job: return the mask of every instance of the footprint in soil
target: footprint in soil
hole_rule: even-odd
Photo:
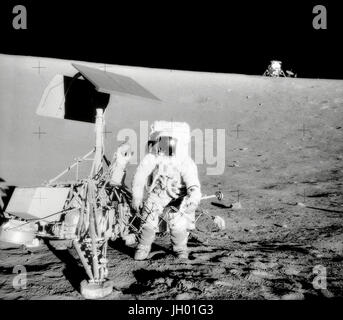
[[[191,253],[189,259],[192,260],[196,260],[214,262],[219,262],[219,259],[226,255],[229,252],[221,249],[215,249],[210,251],[206,250],[194,252]]]
[[[125,294],[135,295],[136,294],[141,294],[147,291],[155,290],[153,289],[155,288],[151,285],[155,282],[156,279],[161,279],[159,278],[165,279],[166,283],[168,283],[168,272],[153,270],[140,269],[133,272],[136,279],[136,282],[132,284],[127,288],[126,289],[122,289],[122,293]]]
[[[168,253],[166,251],[160,250],[158,251],[151,252],[148,259],[151,260],[157,260],[162,259],[166,257]]]
[[[46,263],[48,264],[32,265],[25,265],[25,268],[26,272],[31,273],[38,273],[44,271],[50,270],[55,264],[56,263]],[[6,275],[15,273],[14,270],[15,270],[15,266],[5,267],[1,267],[0,265],[0,274],[2,274]]]
[[[140,269],[135,271],[134,274],[136,281],[127,288],[122,290],[122,294],[137,295],[142,295],[147,294],[151,295],[160,294],[166,295],[169,297],[181,292],[189,292],[194,294],[198,294],[202,292],[201,288],[199,286],[199,279],[204,282],[209,283],[214,283],[219,274],[225,273],[225,268],[219,268],[204,269],[200,270],[200,268],[164,270],[165,271]]]

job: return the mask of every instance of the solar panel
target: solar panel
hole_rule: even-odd
[[[160,99],[158,98],[139,84],[136,81],[129,77],[110,72],[88,67],[81,65],[76,64],[72,64],[82,75],[85,78],[92,83],[99,92],[111,94],[124,94],[136,96],[155,100],[160,101]]]

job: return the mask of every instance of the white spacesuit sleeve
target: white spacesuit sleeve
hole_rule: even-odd
[[[132,188],[133,204],[134,206],[142,202],[144,191],[145,186],[147,181],[147,179],[154,169],[156,165],[156,158],[155,156],[151,154],[147,154],[143,159],[138,166],[132,182]]]
[[[123,144],[118,148],[114,154],[112,162],[111,171],[111,176],[110,183],[113,185],[121,185],[125,174],[125,170],[128,163],[132,155],[131,148],[129,144],[125,143],[126,144]]]
[[[184,182],[187,188],[187,195],[184,199],[181,206],[183,208],[187,211],[189,210],[191,211],[196,209],[200,202],[201,198],[201,187],[200,182],[198,176],[198,172],[197,167],[194,161],[189,157],[183,163],[181,169],[181,174]]]

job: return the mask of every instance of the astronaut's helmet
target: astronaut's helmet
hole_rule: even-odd
[[[176,155],[176,151],[177,139],[173,137],[169,136],[160,136],[157,141],[157,154],[171,157]]]
[[[188,155],[188,150],[190,139],[190,130],[189,125],[185,123],[175,122],[159,121],[155,121],[151,128],[148,144],[148,152],[153,153],[157,155],[165,155],[163,156],[182,158]]]

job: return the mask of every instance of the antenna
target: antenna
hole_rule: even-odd
[[[96,110],[96,115],[95,130],[96,138],[95,153],[93,167],[93,174],[97,174],[102,168],[102,161],[104,153],[104,141],[103,136],[105,121],[105,117],[103,111],[103,109],[99,108],[97,109]]]

